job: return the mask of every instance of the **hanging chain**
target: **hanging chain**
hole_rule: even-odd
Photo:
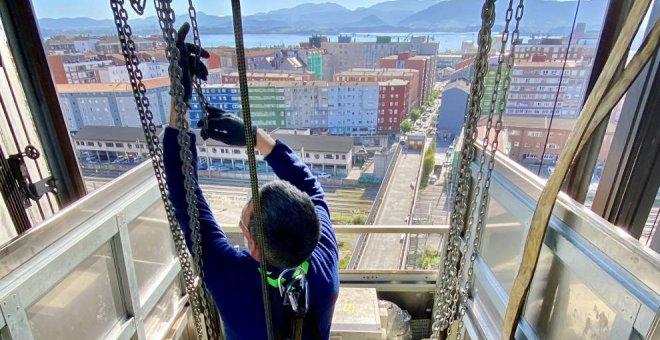
[[[189,5],[188,10],[189,15],[193,33],[193,43],[196,47],[196,61],[201,64],[201,41],[198,27],[197,18],[197,13],[192,0],[188,0]],[[201,84],[201,80],[195,76],[193,76],[193,85],[197,93],[200,103],[201,111],[203,115],[206,115],[206,111],[205,108],[208,103],[203,93]]]
[[[482,26],[479,33],[478,50],[475,60],[475,73],[470,90],[469,107],[466,113],[458,174],[449,231],[446,244],[447,248],[435,301],[435,311],[433,327],[433,339],[439,339],[441,331],[448,329],[455,311],[452,307],[456,298],[454,292],[459,289],[460,282],[456,271],[459,260],[460,235],[465,227],[465,218],[467,210],[467,199],[469,195],[469,183],[471,179],[471,171],[470,167],[474,153],[474,147],[473,143],[476,138],[476,125],[480,115],[480,105],[484,90],[484,77],[487,72],[488,64],[488,58],[491,42],[491,33],[494,22],[494,14],[495,0],[486,0],[482,8]]]
[[[163,156],[155,126],[149,100],[146,93],[146,88],[143,83],[143,75],[139,67],[139,60],[136,54],[135,44],[132,38],[132,30],[128,22],[128,14],[124,7],[124,0],[110,0],[118,35],[130,80],[136,105],[146,140],[159,189],[172,235],[178,259],[181,265],[186,290],[188,294],[198,339],[203,339],[204,331],[200,302],[201,297],[196,287],[195,276],[183,233],[174,215],[174,210],[167,196],[168,190],[164,172]],[[145,2],[140,5],[135,1],[131,1],[131,5],[139,14],[143,13]],[[190,164],[191,157],[184,158],[184,162]],[[179,67],[178,85],[180,86],[180,76],[181,72]],[[178,89],[180,97],[183,89]]]
[[[184,186],[186,190],[186,201],[188,205],[189,226],[191,231],[192,251],[195,269],[199,275],[199,289],[197,293],[199,297],[199,308],[205,319],[206,336],[210,339],[215,339],[216,326],[211,317],[211,307],[210,298],[203,277],[202,243],[199,220],[198,202],[196,193],[198,186],[194,177],[193,154],[190,149],[191,139],[187,132],[189,125],[186,115],[187,111],[187,105],[183,100],[184,88],[181,83],[182,71],[178,62],[180,58],[187,58],[187,56],[181,56],[176,44],[176,31],[174,27],[175,14],[171,6],[171,0],[154,0],[159,23],[163,37],[167,45],[166,50],[166,56],[170,63],[168,70],[169,75],[172,80],[170,94],[175,101],[174,106],[177,118],[177,127],[179,131],[177,140],[180,148],[179,155],[182,161],[182,169],[184,176]]]
[[[524,11],[524,0],[520,0],[515,13],[515,27],[512,33],[509,55],[505,54],[507,44],[509,40],[509,30],[510,22],[513,16],[513,0],[509,0],[509,4],[507,9],[500,51],[498,58],[498,64],[494,82],[494,86],[481,152],[479,169],[474,186],[473,198],[470,204],[470,213],[464,238],[463,261],[460,267],[458,278],[462,278],[464,268],[468,267],[463,289],[460,289],[460,298],[458,308],[456,339],[461,340],[463,335],[464,317],[466,312],[468,297],[472,283],[474,271],[474,263],[478,254],[482,232],[485,223],[487,208],[489,200],[489,191],[495,156],[499,143],[498,138],[502,128],[502,116],[506,108],[506,102],[511,80],[515,58],[515,49],[518,42],[520,21]],[[468,246],[471,236],[471,231],[474,220],[477,204],[479,204],[478,216],[470,255],[468,263]],[[490,146],[490,155],[482,190],[480,187],[489,146]],[[489,135],[492,128],[493,118],[497,110],[497,116],[492,143],[489,143]],[[506,75],[502,80],[502,70],[506,59]],[[502,82],[502,92],[500,96],[500,82]]]

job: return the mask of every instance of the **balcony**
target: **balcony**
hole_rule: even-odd
[[[165,215],[150,164],[142,164],[0,249],[0,338],[19,339],[161,339],[189,339],[193,327]],[[571,339],[584,337],[622,339],[659,336],[657,314],[660,307],[660,257],[565,195],[561,195],[555,208],[527,304],[516,337],[522,339]],[[527,230],[536,202],[544,183],[521,166],[501,156],[496,161],[482,246],[475,262],[475,280],[465,317],[466,331],[471,339],[499,339],[510,289],[520,261]],[[425,320],[425,337],[429,335],[438,270],[402,270],[398,267],[387,270],[342,270],[340,274],[342,288],[374,288],[380,298],[392,301],[410,312],[414,319]],[[448,227],[440,225],[370,226],[337,225],[336,234],[386,233],[438,235],[442,252]],[[226,232],[240,232],[237,226],[228,226]]]

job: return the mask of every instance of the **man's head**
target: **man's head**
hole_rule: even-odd
[[[268,264],[280,268],[289,268],[297,266],[307,259],[319,241],[320,235],[320,229],[319,220],[310,197],[287,182],[281,181],[273,181],[263,186],[260,190],[260,198],[266,245],[266,259]],[[247,238],[250,251],[255,259],[260,260],[262,255],[258,253],[257,234],[258,227],[253,207],[253,200],[250,200],[243,210],[240,223],[243,234]]]

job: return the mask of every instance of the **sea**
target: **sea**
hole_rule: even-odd
[[[345,34],[351,36],[353,41],[358,42],[375,42],[377,36],[391,36],[393,41],[403,41],[413,36],[426,36],[432,41],[439,43],[439,51],[460,50],[463,40],[473,40],[476,45],[477,32],[463,32],[459,33],[451,32],[419,32],[417,33],[355,33]],[[246,48],[253,48],[279,46],[291,47],[297,46],[302,42],[308,42],[310,35],[300,34],[244,34],[244,44]],[[230,34],[208,34],[200,36],[203,46],[214,47],[224,46],[235,47],[234,35]],[[334,42],[338,41],[338,35],[327,35],[330,41]]]

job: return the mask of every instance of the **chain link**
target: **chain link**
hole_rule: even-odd
[[[128,14],[124,7],[124,0],[110,0],[118,35],[130,80],[136,105],[146,140],[162,200],[164,204],[167,217],[179,261],[181,265],[186,290],[188,294],[198,339],[204,339],[204,323],[208,337],[213,338],[213,330],[209,321],[203,280],[201,280],[202,289],[197,290],[195,270],[201,274],[201,262],[195,261],[195,267],[191,264],[183,233],[174,215],[174,210],[167,196],[168,189],[166,185],[162,151],[153,121],[153,115],[143,82],[143,75],[139,67],[139,60],[136,54],[135,44],[132,38],[132,31],[128,21]],[[198,212],[196,206],[196,197],[195,193],[196,185],[192,176],[192,153],[189,148],[190,142],[189,136],[184,132],[184,138],[179,134],[178,142],[182,151],[180,155],[184,165],[185,186],[187,193],[186,198],[192,233],[194,260],[201,259],[201,237],[199,233]],[[185,104],[182,103],[183,87],[180,82],[181,70],[176,61],[178,57],[178,50],[174,45],[174,52],[169,40],[166,53],[171,62],[169,72],[173,82],[171,93],[175,98],[180,131],[187,131],[187,120],[181,119],[185,111]],[[159,21],[161,28],[171,27],[175,19],[168,2],[162,8],[160,2],[154,1],[158,10]],[[144,12],[145,2],[131,1],[132,8],[140,15]],[[203,314],[207,319],[206,323],[201,319]],[[171,30],[169,36],[173,38]],[[164,37],[167,31],[163,30]]]
[[[502,43],[498,59],[498,65],[494,80],[494,90],[491,97],[486,129],[478,171],[473,189],[467,225],[465,224],[466,210],[466,199],[469,194],[471,175],[470,165],[474,155],[474,143],[477,139],[478,130],[476,126],[481,115],[481,101],[483,97],[484,81],[488,68],[488,54],[491,43],[490,32],[494,23],[494,1],[486,1],[482,9],[482,29],[480,30],[478,55],[475,59],[475,74],[469,99],[470,106],[466,116],[464,139],[461,152],[461,160],[454,207],[452,214],[447,253],[439,287],[436,297],[436,315],[434,315],[433,334],[432,339],[440,339],[440,331],[447,330],[447,338],[452,334],[451,323],[457,319],[456,339],[462,339],[463,318],[465,314],[468,297],[474,272],[474,265],[478,252],[481,234],[485,220],[491,176],[494,165],[494,158],[498,145],[498,137],[502,127],[502,115],[505,109],[505,105],[519,32],[519,24],[524,9],[523,0],[520,1],[516,11],[516,25],[512,36],[511,51],[508,59],[505,54],[507,43],[509,39],[509,27],[513,14],[513,0],[510,0],[505,17],[505,25],[502,35]],[[493,141],[490,145],[491,156],[488,164],[485,180],[483,173],[493,120],[496,109],[498,114]],[[471,238],[471,227],[474,222],[474,215],[478,198],[480,198],[478,216],[472,248],[468,264],[468,244]],[[502,67],[505,62],[509,73],[504,78],[501,96],[499,93],[502,76]],[[468,267],[466,280],[463,287],[459,287],[466,267]],[[462,230],[465,242],[459,251]],[[460,264],[457,268],[459,258],[463,259]],[[479,185],[484,181],[483,190]]]
[[[179,132],[177,140],[180,147],[179,155],[182,161],[182,169],[184,176],[184,186],[186,190],[186,201],[188,205],[189,226],[191,231],[192,249],[194,268],[199,275],[199,308],[205,319],[206,336],[210,339],[215,339],[216,327],[211,316],[211,307],[210,298],[204,280],[202,246],[202,241],[199,222],[199,212],[197,206],[197,197],[196,192],[198,187],[194,177],[193,155],[190,149],[191,139],[187,132],[189,125],[186,115],[187,111],[187,105],[183,100],[184,88],[181,83],[182,71],[178,62],[180,58],[188,58],[181,55],[176,45],[177,33],[174,27],[175,15],[171,5],[171,0],[154,0],[157,14],[164,39],[167,45],[166,50],[166,55],[170,63],[168,70],[171,80],[171,94],[175,101],[174,106],[176,113]]]
[[[495,0],[486,0],[482,8],[482,25],[479,35],[478,53],[475,59],[475,75],[471,86],[469,100],[469,108],[466,113],[458,174],[452,212],[450,219],[450,229],[448,234],[446,255],[444,259],[440,285],[436,294],[436,311],[434,318],[432,339],[439,339],[442,331],[450,332],[450,323],[453,318],[456,292],[459,287],[458,275],[456,271],[459,259],[460,235],[465,227],[465,216],[467,209],[466,199],[469,194],[469,181],[471,177],[470,165],[474,152],[472,142],[475,137],[476,122],[480,113],[480,102],[484,91],[483,77],[487,70],[487,62],[490,45],[490,38],[492,26],[494,21],[493,17]]]
[[[465,235],[465,245],[463,251],[463,262],[460,268],[459,278],[462,277],[463,268],[468,267],[467,274],[463,287],[460,291],[461,295],[458,308],[458,321],[456,339],[461,340],[463,334],[462,329],[464,325],[464,316],[466,312],[468,297],[472,285],[474,270],[474,263],[478,254],[482,232],[485,223],[488,203],[488,198],[495,155],[499,143],[498,139],[502,126],[502,116],[506,107],[506,101],[511,79],[515,58],[515,49],[517,45],[517,38],[519,31],[519,25],[522,15],[516,14],[516,19],[510,49],[508,57],[506,55],[506,48],[509,38],[509,27],[513,12],[513,0],[510,0],[505,17],[505,24],[502,36],[502,40],[494,83],[494,87],[482,147],[479,170],[476,180],[469,218]],[[479,209],[477,213],[477,219],[469,262],[467,260],[468,246],[471,236],[471,227],[474,222],[475,210],[479,199]],[[490,132],[493,127],[493,117],[497,111],[497,118],[492,143],[488,143]],[[483,169],[487,156],[489,160],[482,190],[480,184],[483,177]],[[506,73],[501,88],[502,92],[500,95],[500,83],[502,79],[502,70],[506,59]],[[517,8],[522,14],[523,0],[519,1]],[[486,154],[490,145],[490,157]]]

